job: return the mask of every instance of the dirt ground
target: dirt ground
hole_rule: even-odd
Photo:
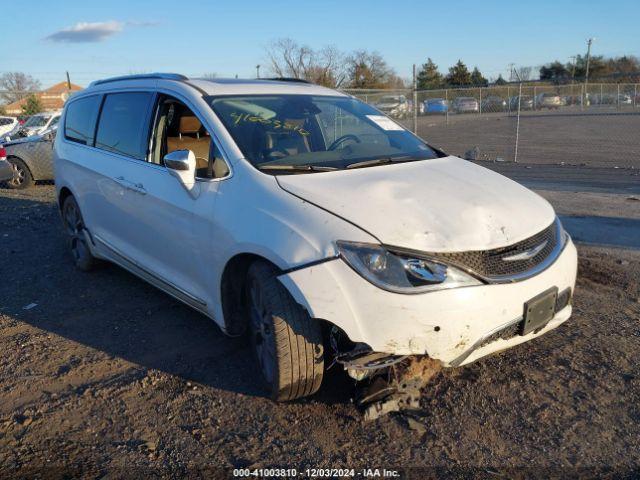
[[[576,106],[558,111],[523,112],[520,119],[518,151],[518,161],[522,163],[547,164],[572,164],[596,167],[639,167],[640,149],[636,134],[640,129],[640,112],[637,108],[620,111],[606,108],[581,112]],[[447,125],[443,115],[422,116],[418,118],[418,134],[431,144],[455,155],[462,156],[469,150],[478,147],[480,159],[514,161],[515,147],[517,121],[515,116],[508,116],[502,113],[481,114],[451,114]],[[411,128],[411,120],[405,120],[405,124]]]
[[[0,285],[0,478],[40,476],[65,478],[214,477],[231,475],[233,467],[290,467],[304,474],[304,468],[402,468],[406,477],[425,478],[437,476],[497,478],[606,475],[612,478],[638,478],[640,464],[640,252],[579,246],[580,263],[573,318],[544,337],[462,368],[437,373],[420,398],[423,416],[416,420],[395,414],[367,423],[353,403],[354,384],[336,367],[329,371],[317,397],[279,405],[263,397],[249,351],[243,340],[225,338],[212,322],[114,265],[86,275],[73,269],[59,222],[52,186],[38,186],[22,193],[0,190],[0,250],[3,256]]]

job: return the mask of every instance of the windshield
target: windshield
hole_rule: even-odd
[[[209,97],[208,101],[231,135],[247,160],[259,169],[267,171],[273,169],[273,173],[285,173],[296,168],[301,171],[314,171],[346,168],[367,161],[367,166],[373,165],[375,160],[380,160],[379,164],[395,161],[405,161],[431,159],[441,155],[395,122],[368,105],[352,97],[342,97],[299,95],[260,95],[256,96],[239,96]]]
[[[48,117],[40,115],[35,115],[27,119],[23,125],[23,127],[40,127],[45,126],[47,121]]]

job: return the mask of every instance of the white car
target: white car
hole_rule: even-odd
[[[61,117],[61,112],[45,112],[31,115],[22,125],[18,125],[11,131],[4,135],[13,139],[20,137],[27,137],[39,134],[56,127]]]
[[[19,124],[18,120],[14,117],[0,116],[0,140],[5,135],[10,132]]]
[[[382,112],[391,117],[398,118],[405,118],[411,113],[411,107],[408,101],[404,95],[384,95],[375,105],[375,107]]]
[[[173,74],[149,74],[96,81],[67,102],[54,147],[55,184],[76,267],[88,271],[98,259],[113,261],[211,318],[230,336],[249,332],[265,383],[273,399],[292,400],[318,391],[326,363],[336,358],[355,379],[412,355],[428,356],[452,368],[543,335],[569,319],[577,265],[576,249],[548,202],[519,184],[489,170],[438,151],[372,107],[346,94],[302,82],[259,80],[196,80]]]

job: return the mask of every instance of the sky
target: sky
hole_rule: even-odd
[[[27,2],[3,0],[3,47],[0,51],[0,74],[9,71],[23,71],[40,80],[44,87],[63,80],[69,70],[72,82],[85,86],[93,80],[115,75],[156,71],[175,72],[197,77],[213,72],[222,77],[254,78],[257,64],[267,67],[266,48],[273,39],[288,37],[313,48],[334,45],[344,52],[360,49],[377,50],[401,78],[411,78],[412,64],[422,64],[430,56],[444,72],[460,58],[470,67],[478,66],[486,77],[508,76],[508,65],[537,66],[556,59],[566,63],[576,53],[585,54],[587,37],[595,37],[592,49],[594,55],[617,56],[627,54],[640,56],[640,0],[592,1],[543,0],[529,1],[458,0],[454,2],[397,0],[341,1],[330,0],[310,1],[251,0],[219,1],[185,0],[83,0],[31,0]]]

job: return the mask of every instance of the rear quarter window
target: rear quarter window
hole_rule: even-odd
[[[101,97],[96,95],[79,99],[69,104],[66,112],[64,130],[64,135],[67,140],[85,145],[93,145],[96,121],[98,113]]]
[[[95,144],[97,148],[142,160],[146,159],[148,133],[149,129],[147,118],[153,95],[148,92],[132,92],[130,93],[121,93],[107,94],[101,112]]]

